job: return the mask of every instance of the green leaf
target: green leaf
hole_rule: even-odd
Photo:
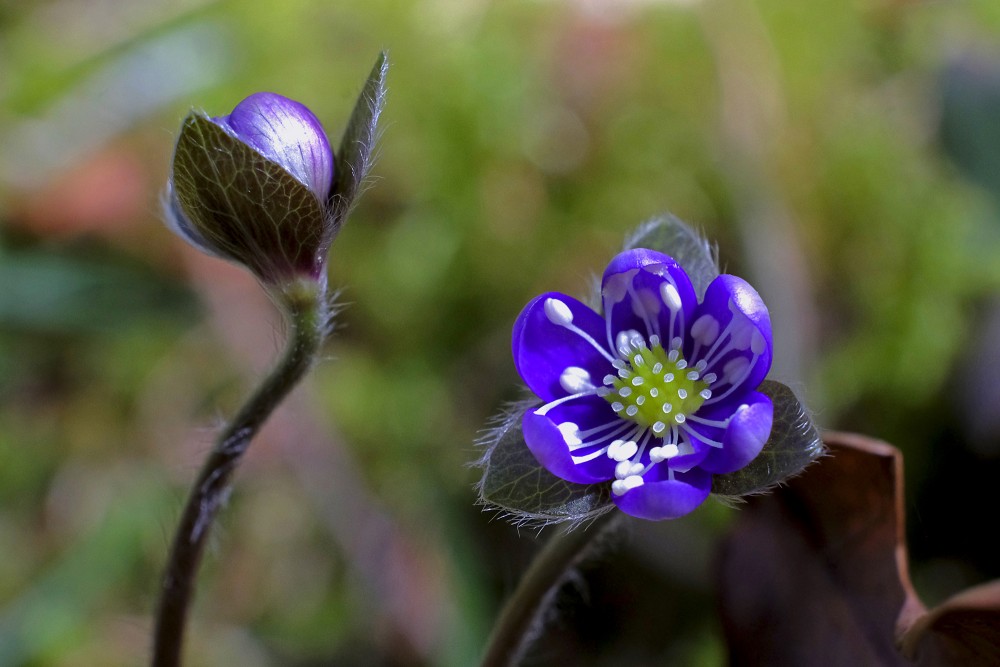
[[[350,212],[372,163],[372,153],[377,140],[377,124],[384,105],[386,91],[385,80],[388,69],[387,54],[383,51],[379,55],[371,72],[359,96],[336,154],[335,179],[331,194],[331,206],[334,212],[335,223],[339,226]]]
[[[609,484],[586,485],[571,483],[556,477],[542,467],[525,444],[521,429],[522,418],[527,410],[537,408],[537,403],[521,403],[504,415],[500,424],[482,439],[481,443],[488,448],[478,465],[483,468],[483,476],[478,485],[481,504],[504,513],[517,524],[543,525],[564,522],[578,523],[590,520],[612,509]]]
[[[803,405],[785,384],[765,379],[759,390],[772,399],[774,406],[774,420],[770,437],[759,455],[747,466],[735,472],[714,477],[712,493],[721,499],[734,500],[747,495],[761,493],[798,474],[809,464],[824,454],[825,449],[818,431]]]
[[[714,278],[720,274],[718,265],[717,250],[703,236],[677,217],[670,214],[666,214],[641,224],[626,240],[624,249],[645,248],[666,254],[674,258],[688,274],[700,300],[703,296],[708,286]]]

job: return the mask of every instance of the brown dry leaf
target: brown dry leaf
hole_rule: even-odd
[[[862,436],[828,432],[824,439],[831,453],[770,496],[752,498],[723,547],[718,569],[722,618],[732,665],[913,665],[908,656],[921,665],[1000,665],[1000,581],[963,592],[928,613],[912,588],[908,572],[902,490],[902,454],[888,444]],[[906,656],[897,649],[897,636]]]

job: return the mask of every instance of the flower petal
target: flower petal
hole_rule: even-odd
[[[619,496],[613,496],[613,501],[622,511],[635,517],[650,520],[658,520],[678,518],[691,512],[701,504],[710,494],[712,479],[709,473],[696,468],[686,473],[674,473],[673,479],[647,482]]]
[[[703,302],[695,309],[692,324],[692,336],[685,349],[685,355],[693,365],[702,359],[708,362],[706,373],[715,373],[719,378],[711,387],[714,396],[705,403],[710,406],[732,396],[732,402],[742,403],[741,393],[756,389],[766,376],[771,366],[773,339],[768,310],[755,289],[739,277],[724,274],[715,278],[709,286]],[[700,333],[706,331],[718,332],[716,336],[700,337]]]
[[[631,430],[634,425],[620,419],[603,399],[593,396],[578,399],[562,404],[540,415],[541,408],[528,411],[522,419],[523,436],[528,447],[540,464],[554,475],[571,482],[586,484],[607,481],[614,478],[614,469],[617,462],[602,453],[586,461],[578,463],[573,460],[574,456],[585,457],[606,447],[615,439],[624,436],[623,429]],[[583,440],[593,444],[571,452],[564,429],[567,424],[577,426],[580,431],[595,430],[599,432]]]
[[[714,474],[723,474],[733,472],[746,466],[759,454],[770,435],[773,423],[773,403],[769,397],[759,392],[742,395],[744,403],[737,408],[731,419],[722,439],[723,448],[710,448],[708,455],[700,464],[700,468]]]
[[[320,122],[310,110],[300,103],[275,93],[261,92],[249,96],[239,103],[229,115],[212,119],[229,130],[238,138],[254,148],[267,158],[278,163],[309,188],[321,202],[326,202],[333,181],[334,165],[334,156],[325,132]]]
[[[607,334],[613,341],[619,332],[634,329],[643,334],[647,341],[652,334],[659,335],[665,347],[669,345],[669,338],[673,335],[682,335],[684,323],[688,321],[697,303],[697,298],[687,274],[672,258],[661,253],[644,249],[635,249],[621,253],[612,260],[605,272],[602,282],[602,305],[610,324]],[[672,333],[670,329],[672,320],[676,323]],[[666,283],[668,293],[660,291]],[[677,316],[672,319],[671,312],[676,312]]]
[[[559,382],[563,372],[570,367],[582,368],[588,372],[594,385],[601,386],[604,375],[615,372],[609,360],[604,355],[612,355],[602,347],[605,337],[604,320],[588,306],[569,296],[553,292],[544,294],[529,302],[514,324],[512,348],[515,367],[531,391],[545,402],[570,394]],[[546,304],[549,300],[566,305],[573,329],[555,322],[550,317]]]

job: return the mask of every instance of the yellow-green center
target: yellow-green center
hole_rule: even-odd
[[[618,415],[647,428],[651,427],[658,436],[671,424],[683,424],[687,416],[695,412],[711,395],[708,382],[702,379],[703,368],[689,366],[680,351],[676,348],[667,352],[658,342],[650,348],[644,345],[633,349],[629,357],[615,362],[618,377],[607,375],[604,383],[611,391],[604,396]]]

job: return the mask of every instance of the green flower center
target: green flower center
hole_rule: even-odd
[[[668,352],[656,341],[651,348],[644,344],[632,348],[628,358],[616,360],[617,377],[609,375],[604,378],[604,384],[609,390],[604,397],[620,417],[634,422],[645,428],[652,428],[655,435],[660,435],[672,424],[683,424],[688,416],[696,412],[711,395],[709,388],[712,377],[703,378],[704,361],[690,368],[677,345]]]

